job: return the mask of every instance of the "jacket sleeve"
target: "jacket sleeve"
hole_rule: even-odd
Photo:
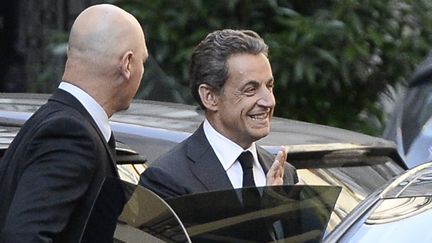
[[[297,172],[295,167],[289,163],[285,162],[284,182],[284,184],[289,185],[297,184],[299,181]]]
[[[96,152],[94,148],[94,138],[78,119],[61,117],[49,119],[37,128],[32,139],[27,144],[22,155],[16,155],[19,160],[15,163],[23,163],[26,167],[23,171],[17,186],[1,236],[0,242],[51,242],[66,227],[71,215],[79,201],[86,192],[89,185],[97,168],[96,161]]]

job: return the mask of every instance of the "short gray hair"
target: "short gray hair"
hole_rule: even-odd
[[[235,54],[252,54],[256,55],[263,53],[266,57],[268,54],[268,46],[260,36],[256,32],[249,30],[239,30],[225,29],[215,31],[207,35],[205,39],[200,42],[194,49],[192,54],[189,73],[190,75],[190,82],[192,94],[195,99],[204,110],[205,108],[200,98],[198,91],[200,85],[205,83],[217,91],[220,91],[228,78],[228,70],[227,61],[229,57]]]

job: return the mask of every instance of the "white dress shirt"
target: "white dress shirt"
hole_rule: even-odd
[[[243,174],[242,168],[239,161],[237,159],[240,154],[245,150],[241,147],[224,136],[215,130],[208,121],[206,118],[203,125],[204,132],[206,137],[226,172],[234,188],[242,188]],[[263,169],[258,160],[255,143],[253,143],[251,147],[247,149],[251,152],[254,158],[253,171],[255,183],[257,187],[266,185],[266,177]]]
[[[95,122],[102,133],[107,143],[110,138],[111,134],[111,129],[106,112],[104,110],[91,96],[84,91],[78,87],[72,84],[62,81],[58,88],[63,90],[69,93],[75,97],[84,107],[89,113]]]

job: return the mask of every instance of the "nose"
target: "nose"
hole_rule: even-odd
[[[276,103],[274,95],[272,91],[266,87],[263,87],[259,93],[259,98],[257,102],[258,105],[261,106],[268,108],[274,108],[274,107]]]

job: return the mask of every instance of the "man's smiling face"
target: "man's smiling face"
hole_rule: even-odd
[[[254,55],[252,54],[237,54],[230,57],[227,62],[229,73],[228,78],[218,96],[216,117],[213,124],[218,131],[226,137],[245,148],[249,147],[252,143],[268,135],[270,131],[270,123],[275,105],[275,99],[273,93],[273,86],[274,82],[271,67],[267,57],[263,54]]]

